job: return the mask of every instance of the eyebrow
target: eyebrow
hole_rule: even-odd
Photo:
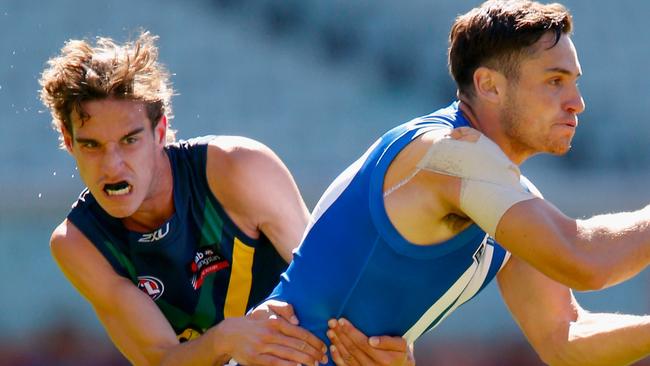
[[[122,136],[120,140],[122,140],[126,138],[131,137],[140,133],[144,131],[144,127],[138,127],[133,130]],[[89,138],[85,138],[75,137],[75,142],[80,143],[98,143],[98,141],[94,139]]]
[[[140,133],[144,131],[146,129],[143,127],[139,127],[135,129],[123,136],[122,139],[126,138],[131,137]]]
[[[553,68],[548,68],[544,71],[554,73],[560,73],[569,76],[575,76],[578,78],[582,76],[582,74],[583,73],[579,72],[576,74],[575,74],[567,69],[560,67],[551,67]]]

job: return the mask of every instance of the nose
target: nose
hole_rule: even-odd
[[[101,165],[102,171],[106,176],[110,177],[118,173],[122,166],[124,161],[122,154],[117,144],[109,143],[105,147],[104,153],[102,157]]]
[[[582,113],[585,109],[586,105],[579,89],[576,85],[574,90],[569,97],[568,101],[566,103],[565,107],[567,111],[571,113],[576,115]]]

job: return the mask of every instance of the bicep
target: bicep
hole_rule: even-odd
[[[217,196],[221,196],[226,210],[239,216],[251,227],[264,233],[271,241],[277,250],[288,263],[291,259],[293,249],[297,247],[308,222],[309,214],[296,183],[288,169],[277,155],[267,147],[253,140],[240,138],[229,141],[221,141],[221,146],[212,146],[208,151],[208,175],[212,190]],[[227,170],[229,174],[217,177],[217,172]]]
[[[283,165],[275,168],[275,171],[270,173],[273,177],[268,183],[272,194],[265,195],[260,202],[265,214],[261,217],[260,229],[270,240],[278,251],[287,262],[290,262],[292,258],[292,251],[297,247],[301,240],[309,219],[309,214],[295,182],[289,172],[287,168]]]
[[[588,289],[597,287],[597,279],[594,274],[598,259],[591,255],[588,247],[578,246],[576,221],[567,217],[550,203],[541,198],[541,195],[531,183],[520,175],[517,167],[501,152],[497,146],[486,138],[482,138],[475,143],[464,141],[442,140],[432,144],[427,156],[423,159],[419,166],[431,176],[447,175],[455,178],[446,183],[439,179],[431,181],[434,189],[439,185],[446,187],[458,187],[458,189],[438,189],[440,196],[452,208],[447,211],[458,210],[492,236],[507,250],[523,259],[553,279],[577,289]]]
[[[510,207],[500,219],[495,237],[497,241],[515,255],[521,258],[553,279],[575,288],[581,288],[590,274],[587,252],[579,250],[572,238],[576,238],[578,234],[576,222],[565,215],[548,202],[540,198],[535,198],[527,201],[520,202]]]
[[[143,293],[127,279],[117,274],[106,260],[75,226],[67,221],[55,231],[51,243],[51,251],[61,270],[78,291],[90,302],[113,342],[132,363],[139,365],[155,364],[162,357],[165,348],[178,343],[173,330],[156,305]]]
[[[569,288],[549,278],[524,261],[513,255],[506,265],[498,274],[499,287],[505,302],[514,318],[533,347],[543,356],[548,353],[554,351],[554,345],[566,340],[571,322],[576,320],[580,309]]]

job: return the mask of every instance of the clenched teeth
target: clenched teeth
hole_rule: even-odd
[[[132,188],[132,186],[125,181],[120,181],[122,182],[115,183],[111,183],[107,184],[104,186],[104,190],[108,195],[113,196],[118,196],[127,194],[131,192]]]
[[[124,195],[130,193],[131,189],[131,186],[126,186],[128,187],[116,190],[109,189],[105,189],[106,193],[110,196],[117,196]]]

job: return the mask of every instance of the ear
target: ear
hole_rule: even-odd
[[[158,123],[155,128],[155,136],[158,144],[160,144],[165,145],[166,141],[166,135],[168,122],[166,116],[163,115]]]
[[[72,135],[65,126],[61,126],[61,131],[65,147],[68,152],[68,153],[72,154],[73,139]]]
[[[493,103],[499,103],[505,95],[506,85],[507,81],[504,75],[493,69],[482,66],[475,70],[473,77],[474,86],[476,91],[476,95],[481,99]]]

